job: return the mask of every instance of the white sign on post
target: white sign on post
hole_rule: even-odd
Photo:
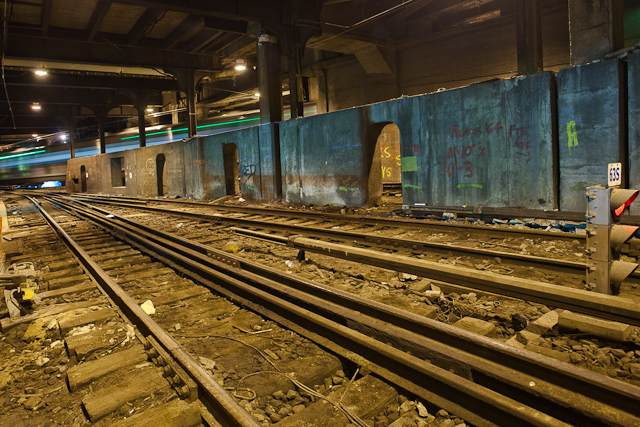
[[[613,187],[622,185],[622,164],[618,162],[619,163],[608,163],[608,187]]]

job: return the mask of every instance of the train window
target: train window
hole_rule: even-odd
[[[116,158],[111,158],[111,179],[112,187],[122,187],[126,186],[126,180],[125,163],[123,157],[118,157]]]

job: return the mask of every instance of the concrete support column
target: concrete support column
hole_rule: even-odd
[[[98,140],[98,150],[100,154],[106,153],[106,141],[105,126],[109,110],[111,109],[110,104],[106,104],[101,106],[93,106],[89,108],[93,111],[95,117],[97,126]]]
[[[139,143],[139,147],[146,147],[146,126],[145,117],[146,103],[141,102],[136,105],[138,116],[138,123]]]
[[[97,119],[97,123],[99,140],[99,153],[102,154],[106,153],[106,139],[105,124],[106,118],[103,116],[97,116],[96,119]]]
[[[300,57],[297,46],[292,42],[293,46],[291,46],[289,50],[288,61],[289,94],[290,104],[291,119],[295,119],[304,116],[303,102],[301,102],[300,89]]]
[[[257,52],[258,62],[258,83],[260,95],[260,111],[262,123],[278,122],[282,120],[282,95],[280,75],[280,52],[277,37],[267,34],[261,34],[258,38]]]
[[[517,38],[517,57],[518,73],[522,75],[531,74],[541,71],[543,67],[542,36],[541,27],[541,9],[540,0],[515,0],[516,40]]]
[[[68,131],[67,141],[68,141],[70,157],[71,159],[75,158],[75,154],[76,134],[76,130],[75,121],[72,121]]]
[[[185,72],[185,80],[187,101],[188,123],[188,137],[194,137],[197,133],[197,122],[196,99],[195,88],[194,73],[194,69],[190,69]]]
[[[623,26],[624,10],[624,0],[568,0],[570,46],[570,60],[572,65],[581,64],[601,58],[605,55],[622,48],[624,44],[624,30]]]

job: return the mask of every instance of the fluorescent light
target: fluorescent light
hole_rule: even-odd
[[[234,70],[239,72],[243,72],[247,70],[247,64],[245,60],[243,59],[237,59],[234,66]]]
[[[42,106],[39,103],[35,102],[33,104],[32,102],[31,109],[33,111],[38,112],[42,110]]]
[[[47,70],[42,68],[39,68],[34,70],[34,74],[38,77],[44,77],[48,75],[49,74]]]

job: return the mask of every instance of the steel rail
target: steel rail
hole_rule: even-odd
[[[572,422],[596,419],[600,422],[617,423],[640,423],[633,415],[640,398],[640,388],[530,352],[517,349],[445,324],[376,302],[361,299],[356,296],[297,278],[267,267],[247,262],[241,258],[222,253],[220,258],[229,258],[226,264],[204,254],[216,251],[209,247],[137,224],[94,207],[76,206],[60,200],[69,209],[87,216],[117,235],[125,235],[143,247],[185,267],[185,272],[196,272],[201,276],[224,281],[237,289],[241,280],[251,286],[242,288],[252,298],[263,291],[262,298],[285,298],[288,302],[314,310],[314,315],[323,315],[332,319],[339,318],[371,328],[395,341],[409,341],[413,351],[417,348],[423,354],[438,355],[471,367],[478,375],[488,378],[491,384],[500,383],[499,390],[510,390],[512,394],[530,403],[535,402],[548,410],[554,415]]]
[[[492,293],[535,302],[629,324],[640,326],[640,308],[636,302],[625,298],[531,280],[458,266],[453,266],[445,264],[346,245],[342,245],[298,236],[285,237],[243,229],[231,228],[239,234],[288,245],[297,249],[375,266],[394,271],[398,271]]]
[[[144,312],[133,298],[91,258],[91,257],[55,220],[38,201],[31,197],[25,196],[35,205],[44,219],[60,238],[91,277],[101,288],[136,325],[144,334],[153,336],[174,359],[185,369],[198,385],[199,389],[199,397],[210,411],[217,421],[225,425],[259,427],[258,423],[213,379],[191,355],[160,326],[148,315]]]
[[[500,258],[521,266],[539,266],[575,274],[585,274],[587,267],[586,263],[580,262],[500,251],[434,242],[429,242],[391,237],[379,236],[358,232],[282,223],[273,223],[253,219],[232,217],[203,213],[187,212],[109,200],[91,200],[92,203],[103,204],[160,213],[218,223],[225,223],[261,229],[266,229],[310,236],[315,236],[344,241],[357,242],[363,245],[370,245],[374,244],[391,248],[421,249],[427,251],[437,251],[441,253],[459,252],[465,254],[490,258]]]
[[[95,195],[74,193],[71,197],[89,200],[120,201],[139,204],[149,203],[168,204],[199,207],[229,212],[235,212],[259,215],[268,215],[297,218],[307,218],[321,220],[329,220],[375,226],[385,226],[423,229],[430,228],[440,229],[444,231],[455,231],[456,229],[481,232],[502,237],[518,234],[533,238],[563,239],[584,240],[586,236],[571,233],[556,231],[548,231],[532,229],[521,229],[513,227],[506,229],[474,224],[450,223],[425,219],[399,218],[377,216],[373,215],[344,215],[328,212],[319,212],[304,210],[291,210],[275,208],[222,205],[182,199],[164,199]]]

